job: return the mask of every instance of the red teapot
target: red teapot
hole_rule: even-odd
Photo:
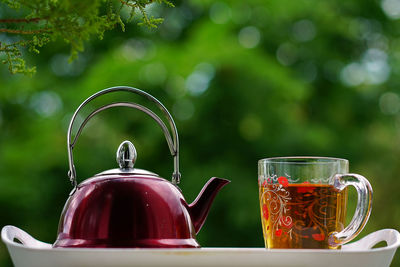
[[[161,248],[185,248],[200,247],[195,237],[203,225],[215,196],[223,186],[230,182],[226,179],[212,178],[207,182],[194,202],[190,204],[186,202],[178,186],[181,176],[179,169],[179,148],[178,133],[173,118],[163,104],[150,94],[132,87],[113,87],[95,93],[83,102],[74,113],[69,126],[67,139],[68,147],[69,170],[68,175],[74,187],[65,205],[60,220],[57,239],[53,245],[55,247],[83,247],[110,248],[114,247]],[[172,177],[172,183],[152,172],[134,168],[138,154],[133,144],[125,140],[119,147],[116,155],[119,168],[105,171],[94,176],[77,185],[76,174],[72,151],[77,140],[87,122],[98,113],[109,108],[122,106],[140,110],[155,120],[164,132],[170,151],[174,159],[174,171]],[[80,126],[73,140],[71,136],[72,127],[79,112],[87,103],[102,95],[117,91],[126,91],[140,95],[155,103],[161,110],[168,120],[172,136],[163,121],[153,112],[147,108],[138,104],[129,102],[118,102],[105,105],[90,113]]]

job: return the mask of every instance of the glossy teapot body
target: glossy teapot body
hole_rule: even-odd
[[[87,180],[78,186],[76,191],[69,199],[60,221],[58,238],[54,246],[59,247],[172,247],[200,247],[195,238],[195,232],[189,212],[189,207],[180,191],[173,185],[164,179],[154,176],[127,175],[115,176],[95,177]]]

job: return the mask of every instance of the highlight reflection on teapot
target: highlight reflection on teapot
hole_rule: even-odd
[[[187,203],[177,185],[180,181],[179,162],[179,141],[176,127],[171,115],[161,102],[146,92],[130,87],[113,87],[98,92],[87,99],[80,105],[72,117],[68,131],[68,138],[69,176],[74,187],[61,215],[57,239],[53,246],[58,247],[130,247],[169,248],[200,247],[195,238],[203,225],[215,196],[223,186],[230,182],[226,179],[212,178],[207,182],[195,200],[191,204]],[[109,108],[122,106],[140,110],[154,119],[164,132],[171,154],[174,159],[174,171],[172,177],[172,183],[154,173],[145,170],[134,168],[137,157],[136,149],[130,141],[124,141],[119,147],[117,153],[117,160],[119,168],[102,172],[88,179],[77,185],[75,169],[72,150],[83,128],[90,119],[98,113]],[[140,95],[155,103],[162,111],[168,120],[172,136],[164,123],[157,115],[147,108],[138,104],[129,102],[116,102],[101,107],[92,112],[82,123],[73,141],[71,137],[72,126],[79,112],[86,104],[98,97],[116,91],[126,91]]]

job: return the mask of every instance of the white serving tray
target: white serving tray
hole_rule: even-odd
[[[310,267],[314,266],[333,267],[355,266],[372,267],[389,267],[395,253],[400,244],[400,235],[397,230],[385,229],[372,233],[358,241],[350,244],[344,245],[341,250],[293,249],[278,249],[268,250],[264,248],[211,248],[189,249],[134,249],[52,248],[52,245],[38,241],[22,230],[13,226],[6,226],[2,229],[1,236],[3,241],[7,246],[13,262],[16,267],[50,267],[93,266],[97,267],[108,266],[172,266],[176,267],[181,266],[227,266],[231,267],[238,266],[305,266]],[[375,248],[371,247],[382,241],[386,241],[387,247]]]

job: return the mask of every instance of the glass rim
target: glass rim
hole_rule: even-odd
[[[260,164],[266,163],[275,164],[297,164],[301,165],[314,164],[326,164],[339,163],[343,163],[348,164],[349,161],[347,159],[331,157],[306,156],[290,156],[286,157],[273,157],[260,159],[258,162]]]

